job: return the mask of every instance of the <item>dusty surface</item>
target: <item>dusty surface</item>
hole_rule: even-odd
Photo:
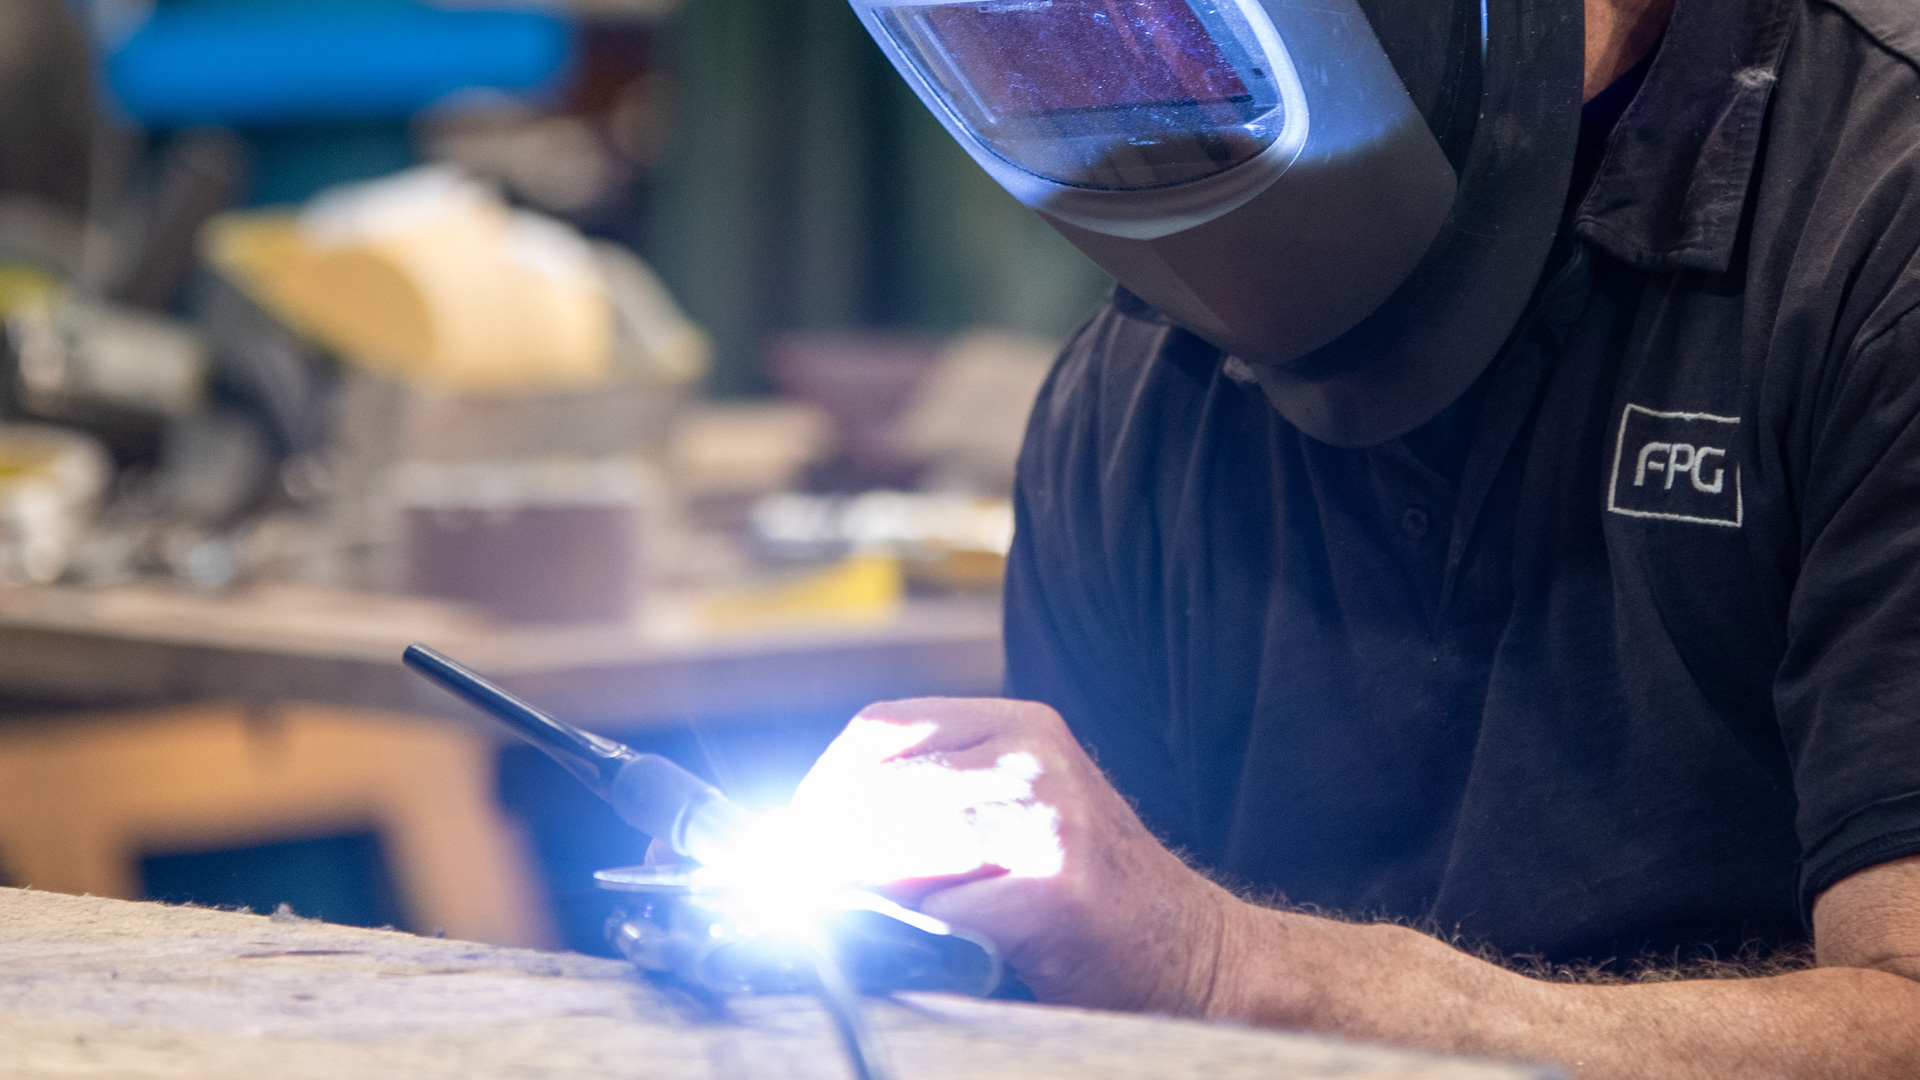
[[[0,1077],[14,1078],[400,1078],[415,1080],[561,1077],[678,1080],[840,1080],[848,1074],[838,1045],[819,1007],[803,997],[741,1000],[721,1017],[639,978],[620,962],[209,910],[0,889]],[[1531,1070],[1452,1061],[1271,1032],[1042,1007],[926,996],[910,1002],[874,1002],[868,1014],[897,1080],[1004,1077],[1129,1078],[1365,1078],[1369,1080],[1519,1080],[1542,1075]]]

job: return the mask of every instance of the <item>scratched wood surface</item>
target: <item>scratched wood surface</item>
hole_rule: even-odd
[[[0,888],[0,1075],[12,1080],[122,1078],[495,1080],[555,1077],[672,1080],[842,1080],[847,1069],[825,1015],[807,998],[744,999],[720,1016],[638,977],[622,962],[334,926],[310,921]],[[912,1002],[872,1002],[868,1015],[897,1080],[1046,1076],[1074,1080],[1192,1077],[1213,1080],[1540,1080],[1543,1071],[1412,1054],[1274,1032],[1028,1005],[918,995]]]

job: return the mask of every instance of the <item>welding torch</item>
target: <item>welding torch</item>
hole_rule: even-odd
[[[855,990],[882,993],[903,989],[942,990],[984,995],[1000,982],[1002,966],[991,944],[871,893],[852,889],[818,913],[825,937],[762,940],[696,887],[684,869],[648,866],[603,870],[594,876],[603,887],[648,896],[641,915],[616,914],[608,928],[612,943],[643,971],[672,973],[691,985],[712,991],[812,989],[832,1014],[857,1080],[886,1080],[862,1016]],[[501,721],[549,755],[609,803],[625,821],[681,855],[710,865],[735,850],[754,818],[712,786],[665,757],[640,752],[550,716],[433,649],[415,643],[402,653],[405,664]]]
[[[626,823],[669,846],[675,853],[708,864],[725,855],[752,821],[752,816],[712,786],[666,757],[641,752],[555,719],[437,651],[417,643],[404,650],[405,664],[502,722],[550,756],[610,804]]]

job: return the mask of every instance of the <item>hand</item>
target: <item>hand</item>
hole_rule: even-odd
[[[861,712],[821,757],[794,796],[792,816],[850,879],[889,883],[933,916],[991,939],[1015,972],[1043,1001],[1201,1016],[1209,1011],[1224,939],[1246,906],[1194,871],[1157,841],[1093,763],[1054,709],[1011,699],[934,699],[882,702]]]

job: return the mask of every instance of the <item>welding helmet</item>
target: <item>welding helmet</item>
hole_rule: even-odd
[[[1372,446],[1428,421],[1474,382],[1510,334],[1536,284],[1564,208],[1579,120],[1583,50],[1581,0],[850,0],[877,43],[951,134],[990,175],[1159,314],[1249,364],[1280,413],[1309,435],[1336,445]]]

